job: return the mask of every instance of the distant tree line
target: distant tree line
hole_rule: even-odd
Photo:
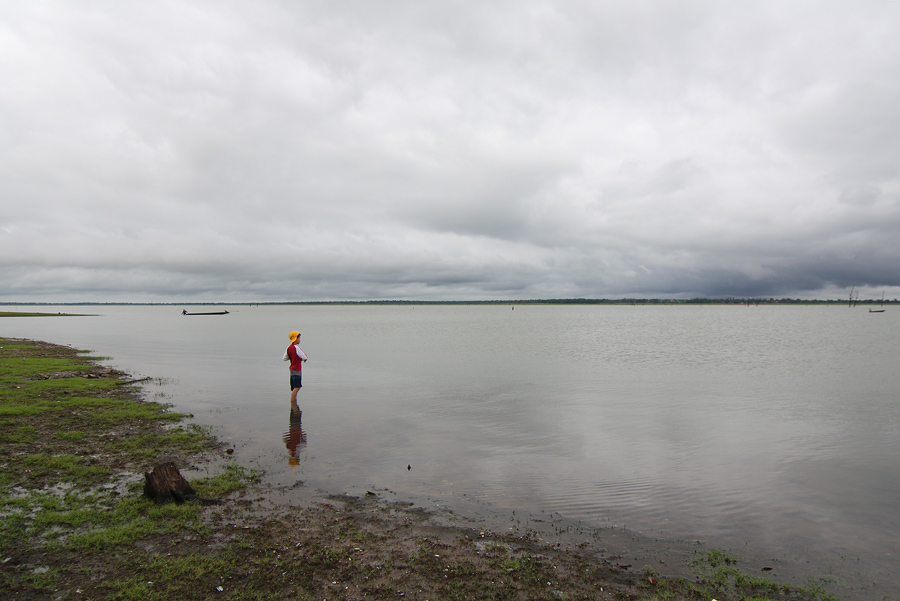
[[[238,306],[261,305],[841,305],[848,306],[848,300],[827,300],[780,298],[742,298],[738,297],[716,298],[697,297],[689,299],[644,298],[600,299],[578,298],[544,299],[437,301],[408,300],[314,301],[235,302],[0,302],[0,304],[11,306],[45,306],[49,305],[90,306],[156,305],[165,306],[212,306],[219,305]],[[849,304],[856,305],[899,304],[898,299],[853,299]]]

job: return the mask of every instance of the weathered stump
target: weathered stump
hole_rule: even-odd
[[[180,473],[174,462],[167,462],[156,466],[153,470],[145,473],[144,495],[152,499],[157,503],[163,503],[172,500],[180,504],[186,500],[196,498],[196,494],[188,482]]]

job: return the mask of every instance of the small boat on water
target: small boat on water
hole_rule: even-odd
[[[879,309],[875,309],[869,308],[868,312],[873,313],[881,313],[885,311],[883,308],[884,297],[884,293],[883,291],[881,302],[881,304]]]
[[[187,310],[183,310],[182,315],[192,316],[199,315],[222,315],[229,314],[229,311],[226,310],[213,312],[188,312]]]

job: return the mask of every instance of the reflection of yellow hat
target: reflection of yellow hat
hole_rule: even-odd
[[[299,458],[295,457],[290,457],[289,460],[289,465],[294,466],[298,465],[299,463]]]
[[[300,333],[296,331],[292,331],[289,335],[289,340],[290,338],[291,343],[293,343],[300,337]]]

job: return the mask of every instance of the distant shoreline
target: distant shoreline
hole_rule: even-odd
[[[762,298],[725,298],[721,299],[707,298],[681,299],[644,298],[602,299],[574,298],[570,299],[482,300],[451,301],[447,300],[434,301],[404,300],[278,301],[260,302],[247,301],[235,302],[62,302],[0,302],[0,306],[197,306],[279,306],[302,305],[634,305],[659,305],[663,306],[682,305],[720,305],[743,306],[768,305],[829,305],[846,306],[850,305],[848,300],[814,300]],[[862,299],[852,301],[852,306],[861,305],[893,305],[900,304],[900,300]]]
[[[32,312],[18,312],[0,311],[0,317],[60,317],[83,316],[91,316],[86,314],[56,313]]]

